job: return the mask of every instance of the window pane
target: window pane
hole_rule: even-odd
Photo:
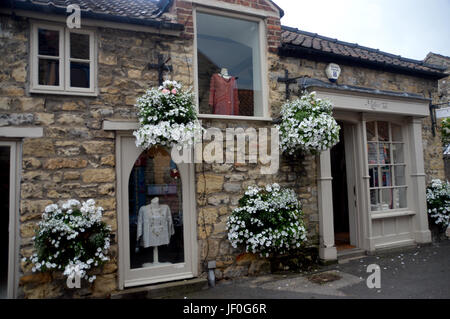
[[[383,189],[382,191],[381,189],[382,197],[381,206],[381,210],[389,210],[394,208],[393,203],[394,205],[393,196],[393,189]]]
[[[369,168],[370,182],[370,186],[371,188],[375,187],[379,187],[378,171],[378,167],[371,167]]]
[[[382,167],[381,168],[382,186],[384,187],[388,187],[392,186],[392,182],[391,167],[389,166],[384,166]]]
[[[377,122],[378,126],[378,135],[379,141],[389,141],[389,126],[388,122]]]
[[[135,269],[155,267],[163,263],[170,264],[182,263],[185,261],[184,254],[183,227],[182,182],[181,177],[176,165],[172,160],[168,152],[160,148],[153,148],[141,154],[135,163],[130,175],[129,186],[129,223],[130,245],[130,267]]]
[[[391,124],[392,136],[392,141],[395,142],[401,142],[403,141],[402,134],[401,126],[395,124]]]
[[[88,88],[90,87],[90,67],[89,63],[81,63],[71,62],[70,73],[71,87]]]
[[[43,59],[39,59],[39,73],[38,77],[39,85],[59,86],[59,61],[57,60]]]
[[[39,45],[38,54],[40,55],[55,56],[59,56],[59,31],[40,29],[38,31],[38,39]]]
[[[259,26],[257,22],[248,21],[202,13],[197,13],[198,72],[199,94],[199,111],[204,114],[255,116],[264,116],[263,109],[261,66],[261,60],[259,46]]]
[[[402,164],[405,162],[404,159],[404,145],[402,144],[392,144],[393,157],[395,165],[396,164]]]
[[[379,156],[380,164],[389,164],[391,163],[390,154],[390,145],[388,144],[380,144],[379,147]]]
[[[396,166],[394,167],[395,173],[395,185],[398,186],[404,186],[406,185],[405,172],[406,167],[404,166]]]
[[[399,188],[394,190],[395,198],[395,208],[399,209],[403,208],[407,208],[407,188]]]
[[[371,211],[380,211],[381,209],[381,203],[380,190],[371,190],[370,193],[371,207]]]
[[[367,140],[370,141],[376,141],[376,137],[375,122],[367,122],[366,124],[367,136]]]
[[[378,163],[377,154],[378,143],[368,143],[368,158],[369,164],[376,164]]]
[[[71,58],[83,59],[88,60],[90,59],[90,48],[89,35],[86,34],[70,33],[70,52]]]

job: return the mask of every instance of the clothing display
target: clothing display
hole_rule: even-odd
[[[137,241],[140,246],[146,248],[151,247],[155,247],[169,244],[171,236],[175,234],[171,211],[168,205],[161,205],[152,203],[151,205],[143,206],[139,209],[137,232]]]
[[[223,77],[219,74],[215,74],[211,77],[210,86],[210,91],[209,104],[213,109],[213,114],[228,115],[239,115],[239,101],[237,83],[235,77],[231,77],[227,79]]]

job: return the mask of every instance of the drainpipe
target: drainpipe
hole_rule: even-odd
[[[210,287],[213,288],[215,287],[215,277],[216,261],[209,261],[208,264],[208,282]]]

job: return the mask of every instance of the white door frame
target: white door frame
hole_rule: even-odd
[[[20,231],[18,218],[19,214],[20,176],[21,164],[20,160],[21,156],[21,142],[8,140],[0,140],[0,146],[5,146],[10,148],[10,176],[9,199],[9,226],[8,224],[9,235],[8,272],[7,289],[7,299],[17,298],[18,277],[19,269],[19,250],[20,236],[19,238]]]
[[[196,216],[195,185],[195,175],[194,164],[182,164],[178,165],[179,170],[183,181],[182,187],[183,191],[183,220],[185,260],[184,263],[146,269],[130,270],[129,237],[128,208],[128,181],[131,170],[137,158],[144,151],[135,147],[135,138],[130,131],[118,131],[116,134],[116,164],[117,186],[117,216],[118,222],[119,268],[118,272],[119,280],[119,289],[136,286],[183,279],[192,278],[198,276],[198,258]]]

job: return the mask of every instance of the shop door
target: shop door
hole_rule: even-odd
[[[338,251],[343,250],[356,248],[358,246],[357,241],[357,214],[356,179],[354,133],[354,127],[349,124],[339,123],[341,127],[340,138],[340,142],[330,150],[333,183],[332,181],[333,201],[333,217],[335,236],[335,243]]]
[[[138,149],[135,145],[135,138],[130,136],[119,136],[118,159],[118,165],[120,177],[118,190],[120,198],[119,209],[121,229],[121,264],[124,269],[123,274],[123,286],[128,287],[189,278],[196,276],[196,264],[195,199],[194,174],[192,164],[177,164],[171,160],[170,151],[162,147],[155,147],[145,151]]]

